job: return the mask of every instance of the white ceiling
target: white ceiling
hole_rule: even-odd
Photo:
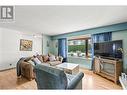
[[[8,28],[17,30],[25,32],[31,32],[44,34],[51,35],[55,35],[72,32],[85,29],[93,28],[101,26],[109,25],[119,23],[126,22],[127,20],[127,6],[15,6],[15,22],[11,23],[0,23],[0,27]]]

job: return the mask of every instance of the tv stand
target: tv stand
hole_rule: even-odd
[[[116,84],[118,82],[120,74],[121,74],[122,70],[122,61],[117,59],[108,58],[104,57],[96,57],[95,55],[94,62],[94,68],[93,72],[99,75],[101,75],[101,76],[111,80],[115,82]]]

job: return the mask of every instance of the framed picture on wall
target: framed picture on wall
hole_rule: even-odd
[[[31,40],[21,39],[20,40],[20,51],[32,51],[32,46],[33,42]]]

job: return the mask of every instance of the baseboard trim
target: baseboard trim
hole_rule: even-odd
[[[5,70],[0,70],[0,72],[7,71],[7,70],[16,69],[16,67],[11,67],[13,68],[3,69]]]

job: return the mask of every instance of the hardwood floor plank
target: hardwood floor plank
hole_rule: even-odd
[[[17,78],[16,73],[16,69],[11,69],[9,70],[0,72],[0,89],[11,89],[26,90],[24,89],[36,90],[37,88],[37,86],[35,80],[30,81],[24,78]],[[80,68],[80,72],[81,70],[84,74],[83,83],[83,89],[86,90],[118,90],[122,89],[120,85],[116,85],[115,83],[100,76],[93,73],[93,72],[86,69]]]
[[[84,72],[83,85],[83,89],[88,90],[121,90],[122,89],[120,85],[118,85],[113,82],[98,75],[93,73],[92,71],[85,69],[80,68],[80,71],[83,72]]]

